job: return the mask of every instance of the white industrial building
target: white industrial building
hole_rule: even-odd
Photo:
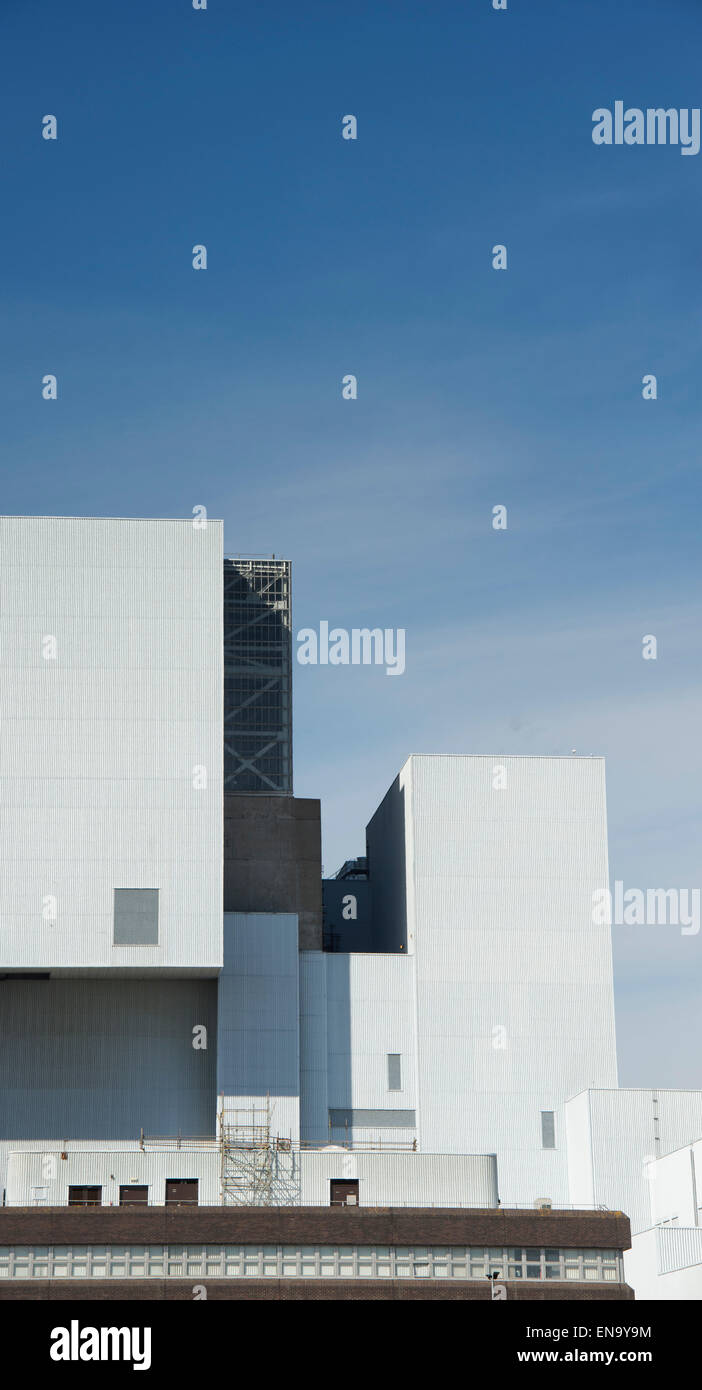
[[[610,929],[592,923],[592,892],[608,883],[604,764],[597,758],[422,756],[409,759],[368,826],[368,856],[380,914],[393,946],[406,952],[412,1002],[418,1143],[421,1148],[454,1153],[471,1146],[498,1151],[501,1198],[507,1204],[546,1194],[559,1205],[569,1201],[562,1129],[565,1099],[583,1088],[611,1086],[617,1083]]]
[[[617,1082],[610,927],[593,922],[593,894],[609,885],[604,765],[600,757],[410,756],[367,827],[375,950],[363,952],[303,949],[296,912],[224,911],[222,890],[223,552],[221,522],[48,518],[0,519],[0,782],[2,792],[0,910],[0,1183],[7,1205],[61,1205],[89,1189],[103,1205],[118,1204],[134,1188],[149,1205],[167,1202],[169,1182],[185,1201],[325,1206],[334,1198],[367,1206],[605,1206],[629,1214],[635,1236],[629,1279],[647,1290],[675,1273],[670,1260],[700,1252],[694,1160],[702,1133],[702,1092],[621,1091]],[[658,1225],[678,1202],[678,1231]]]

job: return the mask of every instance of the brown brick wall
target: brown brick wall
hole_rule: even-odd
[[[194,1285],[205,1285],[208,1301],[490,1301],[491,1295],[487,1281],[449,1281],[437,1280],[417,1282],[394,1280],[281,1280],[272,1278],[253,1281],[217,1279],[163,1280],[25,1280],[0,1283],[0,1301],[193,1301]],[[573,1283],[527,1285],[520,1283],[507,1283],[507,1301],[634,1301],[634,1291],[626,1284]]]
[[[180,1207],[150,1206],[143,1208],[112,1207],[90,1208],[0,1208],[0,1245],[69,1244],[188,1243],[303,1244],[472,1245],[503,1246],[516,1245],[625,1249],[630,1247],[630,1220],[620,1213],[498,1209],[346,1208]]]

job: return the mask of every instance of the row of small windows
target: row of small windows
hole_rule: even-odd
[[[425,1278],[482,1279],[495,1275],[504,1280],[551,1280],[589,1282],[622,1282],[621,1257],[618,1251],[535,1248],[337,1246],[272,1245],[268,1246],[201,1246],[165,1245],[96,1246],[0,1247],[0,1278],[146,1278],[150,1277],[265,1278]]]
[[[198,1205],[198,1179],[167,1179],[165,1183],[165,1205]],[[73,1185],[68,1187],[68,1206],[102,1206],[102,1187],[97,1185]],[[149,1200],[149,1185],[120,1185],[119,1194],[119,1206],[138,1206],[147,1205]],[[33,1188],[34,1204],[43,1204],[48,1198],[48,1188]]]

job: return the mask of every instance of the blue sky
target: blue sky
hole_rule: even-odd
[[[232,4],[214,0],[200,13],[186,0],[123,0],[115,6],[29,0],[3,7],[0,101],[3,134],[2,305],[2,512],[185,516],[199,503],[224,520],[227,551],[286,554],[294,563],[295,625],[405,627],[407,674],[390,680],[381,669],[296,668],[296,793],[323,798],[325,870],[364,848],[364,824],[409,752],[603,753],[607,756],[611,875],[637,887],[700,887],[700,307],[702,154],[684,158],[677,147],[594,147],[591,112],[620,98],[631,107],[701,105],[699,0],[512,1],[504,14],[484,0]],[[670,928],[615,928],[621,1083],[700,1086],[700,936],[682,938]],[[41,377],[58,375],[59,401],[41,400]],[[491,269],[493,244],[508,245],[508,272]],[[659,660],[642,661],[641,637],[657,634]],[[208,271],[192,271],[191,247],[207,244]],[[643,374],[658,375],[659,400],[642,400]],[[492,531],[492,506],[508,506],[508,532]],[[59,118],[58,142],[40,138],[45,113]],[[341,140],[341,117],[357,115],[358,141]],[[358,400],[342,401],[341,378],[358,376]]]

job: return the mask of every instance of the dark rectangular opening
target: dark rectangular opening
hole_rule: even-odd
[[[49,980],[51,976],[50,972],[30,971],[15,971],[11,972],[4,972],[0,974],[0,980]]]
[[[348,1206],[359,1204],[359,1181],[346,1179],[336,1180],[331,1179],[330,1184],[330,1205],[341,1205]]]
[[[198,1179],[172,1179],[166,1181],[166,1204],[186,1205],[198,1205]]]
[[[120,1206],[127,1206],[144,1205],[148,1204],[148,1185],[120,1185],[119,1202]]]
[[[69,1186],[68,1193],[68,1206],[100,1206],[102,1202],[102,1190],[101,1186],[80,1185]]]

